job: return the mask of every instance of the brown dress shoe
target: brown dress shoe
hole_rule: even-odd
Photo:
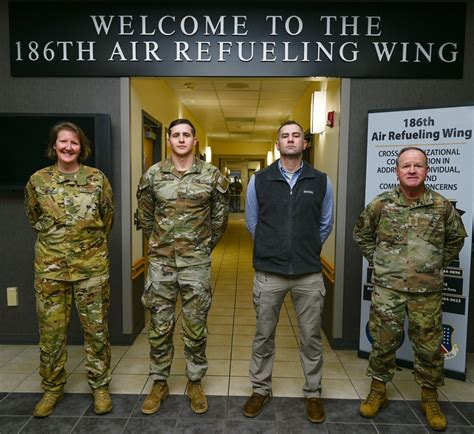
[[[305,398],[308,419],[313,423],[322,423],[325,419],[325,412],[323,404],[320,398],[312,397],[310,398]]]
[[[159,410],[161,403],[169,394],[169,389],[166,381],[155,381],[151,391],[144,401],[142,405],[142,413],[150,415],[155,413]]]
[[[246,417],[255,417],[259,415],[270,398],[270,395],[262,395],[254,392],[247,401],[244,407],[243,412]]]
[[[193,412],[197,414],[201,414],[208,411],[208,401],[206,396],[202,387],[201,381],[194,381],[188,380],[187,387],[187,395],[191,402],[190,404]]]

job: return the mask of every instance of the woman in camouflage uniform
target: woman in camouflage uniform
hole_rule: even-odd
[[[51,129],[47,152],[49,157],[57,162],[53,165],[40,170],[32,175],[25,189],[25,208],[30,223],[37,234],[35,249],[35,288],[40,337],[40,372],[44,394],[32,413],[36,417],[45,417],[51,414],[62,397],[67,375],[65,369],[67,355],[66,344],[72,298],[74,297],[85,338],[86,366],[88,381],[94,396],[94,410],[98,415],[110,412],[113,406],[108,387],[110,380],[110,346],[107,320],[109,305],[109,269],[107,237],[112,227],[114,206],[111,186],[105,175],[97,169],[82,164],[91,153],[89,141],[82,130],[71,122],[61,122]]]

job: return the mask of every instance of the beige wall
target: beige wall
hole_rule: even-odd
[[[200,142],[200,148],[201,154],[204,150],[205,144],[205,132],[190,114],[186,107],[180,104],[172,89],[162,80],[157,79],[133,78],[130,81],[130,118],[131,152],[131,205],[133,214],[137,208],[137,202],[135,192],[142,173],[142,110],[146,112],[158,121],[162,123],[162,132],[163,154],[165,149],[166,139],[164,136],[165,132],[165,127],[173,120],[179,117],[184,117],[190,119],[196,127],[196,135]],[[133,226],[131,243],[132,247],[132,263],[142,257],[143,253],[142,236],[142,232],[137,230]]]
[[[339,125],[340,103],[340,79],[331,79],[326,82],[316,82],[308,88],[295,107],[292,113],[292,118],[302,124],[305,131],[310,128],[310,119],[311,95],[314,90],[327,90],[326,112],[335,111],[335,122],[333,128],[326,127],[324,134],[314,134],[314,166],[329,176],[334,190],[334,197],[337,198],[337,184],[338,168],[339,146]],[[323,247],[322,254],[327,261],[334,265],[335,261],[335,228],[333,230]]]

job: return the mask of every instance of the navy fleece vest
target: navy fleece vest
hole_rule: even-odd
[[[325,174],[313,168],[305,162],[301,173],[292,191],[280,172],[277,161],[268,167],[256,173],[255,178],[256,193],[259,209],[258,219],[254,239],[254,246],[253,265],[256,270],[276,273],[284,275],[294,275],[321,272],[320,254],[322,245],[320,237],[320,227],[321,205],[326,192],[327,178]]]

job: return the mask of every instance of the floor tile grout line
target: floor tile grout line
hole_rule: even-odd
[[[226,235],[225,242],[224,251],[223,251],[220,259],[218,271],[217,276],[215,280],[212,296],[214,297],[218,283],[222,268],[222,265],[224,261],[225,255],[229,246],[229,233],[226,229],[225,237]],[[227,395],[229,395],[230,389],[231,374],[232,364],[232,351],[233,329],[233,322],[232,325],[232,336],[230,348],[229,363],[228,378],[229,378],[227,386]],[[234,296],[234,315],[235,313],[235,294]]]
[[[241,239],[242,239],[241,234],[243,228],[241,219],[240,218],[237,230],[237,266],[235,279],[234,296],[233,321],[232,319],[232,335],[230,349],[229,377],[228,388],[227,393],[230,397],[232,378],[233,353],[234,344],[235,328],[235,323],[237,303],[238,278],[239,271],[238,266],[240,257]]]

